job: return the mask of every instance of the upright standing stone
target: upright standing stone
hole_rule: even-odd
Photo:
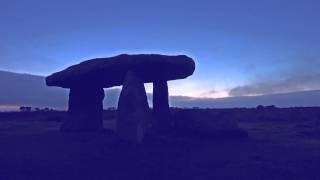
[[[126,76],[122,90],[119,98],[117,119],[116,130],[119,136],[124,139],[131,142],[136,143],[141,143],[144,137],[150,119],[148,103],[144,85],[142,81],[136,76],[135,72],[129,71]]]
[[[99,131],[103,129],[103,106],[104,92],[103,88],[96,87],[92,86],[86,87],[71,87],[69,95],[69,100],[68,117],[65,123],[61,126],[61,131],[67,132],[78,131]]]
[[[159,131],[165,131],[169,130],[171,126],[170,115],[168,91],[168,87],[167,82],[168,81],[162,80],[158,81],[153,82],[153,114],[155,122],[154,121],[155,128]]]

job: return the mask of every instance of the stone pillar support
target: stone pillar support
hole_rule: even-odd
[[[155,122],[154,125],[156,126],[155,128],[159,131],[168,131],[171,126],[170,115],[169,102],[169,98],[167,81],[165,80],[159,80],[154,82],[153,83],[153,114]]]
[[[116,127],[116,131],[119,136],[123,139],[128,141],[132,143],[138,143],[136,144],[142,143],[145,134],[150,123],[150,112],[145,89],[144,85],[140,78],[136,74],[134,71],[129,71],[126,76],[118,102],[118,110]]]
[[[85,87],[74,87],[70,88],[68,113],[66,122],[62,125],[60,130],[64,132],[92,131],[101,131],[103,128],[103,106],[104,92],[103,88],[97,87],[87,86]]]

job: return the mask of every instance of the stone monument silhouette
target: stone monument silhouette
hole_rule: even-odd
[[[147,121],[150,117],[146,93],[143,83],[153,83],[153,126],[159,131],[166,131],[170,126],[169,98],[167,81],[172,80],[182,79],[192,75],[195,69],[195,64],[192,58],[184,55],[171,56],[155,54],[140,54],[132,55],[123,54],[113,57],[91,59],[69,67],[59,72],[54,73],[46,78],[46,84],[49,86],[56,86],[70,89],[69,97],[68,116],[68,120],[61,126],[61,131],[99,131],[103,129],[102,119],[103,117],[103,107],[102,103],[105,96],[103,88],[108,88],[123,85],[118,104],[117,131],[121,136],[127,139],[132,139],[132,133],[135,133],[136,141],[142,141],[144,133],[147,127]]]

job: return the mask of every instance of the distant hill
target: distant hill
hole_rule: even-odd
[[[5,105],[16,105],[20,106],[20,105],[40,107],[64,108],[67,101],[67,97],[68,95],[67,90],[60,88],[53,88],[45,86],[45,78],[41,76],[32,75],[28,74],[22,74],[3,71],[0,71],[0,104]]]
[[[183,107],[192,107],[192,106],[204,108],[206,107],[221,108],[247,107],[256,107],[259,105],[267,106],[272,105],[279,107],[309,107],[320,106],[320,90],[315,90],[313,91],[305,91],[288,93],[278,94],[274,94],[258,96],[243,96],[223,98],[214,99],[206,98],[202,98],[178,97],[172,97],[172,106]]]
[[[68,90],[66,89],[54,87],[47,87],[45,84],[45,77],[27,74],[14,73],[5,71],[0,71],[0,107],[3,105],[28,106],[39,107],[46,107],[62,109],[66,109],[68,97]],[[320,106],[320,90],[309,91],[280,94],[257,96],[248,97],[248,96],[213,99],[207,98],[194,98],[183,96],[171,96],[170,100],[171,106],[178,107],[202,107],[221,108],[244,107],[255,107],[258,105],[275,105],[278,107],[287,107],[302,106],[306,107],[311,106]],[[108,89],[106,92],[106,97],[104,101],[105,107],[115,107],[117,104],[117,100],[121,90],[117,88],[115,89]],[[153,95],[149,94],[148,93],[149,103]]]

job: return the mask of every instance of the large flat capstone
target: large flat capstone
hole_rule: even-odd
[[[69,88],[83,86],[88,86],[92,85],[105,88],[122,85],[125,79],[126,73],[130,70],[134,71],[144,84],[158,80],[171,80],[182,79],[192,75],[195,69],[195,64],[192,58],[184,55],[171,56],[154,54],[145,54],[131,55],[123,54],[117,56],[106,58],[99,58],[88,60],[78,64],[71,66],[66,69],[51,75],[46,78],[46,82],[48,86],[56,86],[65,88]]]

